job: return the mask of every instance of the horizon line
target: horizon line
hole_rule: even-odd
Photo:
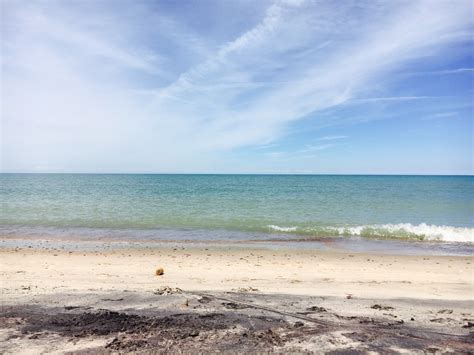
[[[240,175],[282,176],[358,176],[435,176],[451,176],[470,177],[474,177],[474,174],[432,174],[410,173],[269,173],[227,173],[221,172],[214,173],[210,172],[206,173],[188,172],[0,172],[0,175],[68,175]]]

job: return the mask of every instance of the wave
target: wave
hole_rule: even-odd
[[[397,224],[367,225],[338,227],[334,226],[303,227],[295,226],[288,226],[268,225],[269,230],[275,232],[293,233],[300,234],[320,236],[355,236],[379,238],[392,238],[453,242],[474,242],[474,228],[430,225],[423,223],[417,225],[413,225],[409,223],[401,223]]]
[[[424,223],[416,225],[408,223],[390,224],[350,225],[330,225],[314,224],[308,225],[292,224],[268,224],[263,221],[252,221],[253,223],[246,221],[231,221],[234,223],[205,223],[193,225],[189,223],[185,225],[160,225],[148,227],[126,224],[122,226],[96,225],[81,226],[65,225],[40,225],[0,224],[0,236],[18,235],[27,236],[65,236],[101,238],[132,238],[139,237],[145,239],[163,239],[188,238],[192,239],[209,238],[217,240],[226,238],[244,240],[248,239],[249,235],[263,240],[274,237],[276,233],[301,236],[308,238],[347,236],[384,239],[400,239],[422,241],[432,241],[474,243],[474,227],[458,227],[442,225],[431,225]]]
[[[298,231],[298,227],[282,227],[275,225],[269,225],[270,230],[280,232],[294,232]]]

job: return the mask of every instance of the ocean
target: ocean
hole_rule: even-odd
[[[194,175],[138,174],[0,174],[1,215],[0,228],[1,235],[35,235],[88,236],[92,238],[134,237],[148,239],[172,239],[180,236],[188,239],[239,240],[286,238],[309,241],[313,239],[336,237],[372,239],[398,239],[418,241],[474,242],[474,176],[393,176],[299,175]]]

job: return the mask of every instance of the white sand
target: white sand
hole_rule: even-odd
[[[203,249],[175,249],[121,250],[101,252],[76,252],[26,249],[20,250],[0,250],[3,301],[14,299],[23,294],[49,294],[57,292],[83,292],[125,290],[148,291],[163,285],[189,290],[228,291],[244,287],[253,287],[264,293],[278,293],[300,295],[336,296],[344,297],[348,294],[361,298],[404,298],[450,300],[473,300],[474,291],[472,257],[438,256],[403,256],[287,250],[283,251],[227,249],[223,248]],[[155,276],[156,267],[164,267],[165,274],[159,277]]]

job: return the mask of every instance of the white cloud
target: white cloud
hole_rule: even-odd
[[[327,136],[321,137],[316,139],[316,141],[321,141],[334,140],[338,140],[348,138],[347,136],[343,135],[335,135],[333,136]]]
[[[457,74],[469,72],[474,72],[474,68],[460,68],[456,69],[450,70],[445,70],[434,72],[432,73],[447,74]]]
[[[349,103],[368,103],[383,102],[387,102],[408,101],[423,100],[432,99],[439,99],[439,97],[423,96],[394,96],[392,97],[377,97],[371,98],[355,99],[348,102]]]
[[[455,111],[450,111],[452,112],[442,112],[430,115],[422,118],[422,120],[427,120],[442,119],[455,117],[459,115],[459,112]]]
[[[320,151],[323,151],[336,146],[336,144],[321,144],[317,145],[311,144],[307,144],[301,149],[294,150],[290,151],[275,151],[265,152],[263,155],[271,159],[277,160],[301,160],[308,159],[317,158]]]
[[[461,74],[474,72],[474,68],[457,68],[455,69],[451,69],[432,71],[427,71],[412,73],[409,74],[413,75],[442,75]]]
[[[317,53],[312,57],[305,57],[304,64],[281,59],[281,54],[310,46],[311,40],[307,33],[317,38],[325,29],[317,26],[322,18],[309,16],[305,9],[275,5],[270,8],[265,18],[256,27],[225,46],[206,62],[185,73],[173,84],[161,92],[159,106],[164,106],[171,97],[174,101],[167,113],[178,119],[191,116],[202,118],[196,120],[206,129],[199,129],[209,149],[228,148],[270,141],[279,136],[287,123],[302,118],[312,112],[348,102],[358,91],[405,62],[425,55],[427,50],[431,50],[456,38],[456,31],[471,21],[470,17],[463,13],[463,5],[449,6],[440,2],[416,2],[401,9],[394,9],[395,15],[388,17],[376,32],[360,23],[348,27],[345,36],[353,31],[357,37],[348,43],[328,49],[324,56]],[[363,99],[358,102],[421,100],[431,98],[426,96],[404,96]],[[272,76],[267,85],[262,85],[259,78],[274,68],[278,68],[279,73]],[[175,102],[180,99],[190,103],[185,107],[176,107]],[[260,88],[257,93],[247,89],[253,85]],[[284,41],[287,36],[295,41]],[[288,77],[292,80],[280,80]],[[236,79],[240,82],[234,86]]]
[[[216,48],[185,24],[180,25],[175,17],[166,22],[166,14],[158,13],[154,18],[162,36],[154,41],[153,21],[139,27],[140,18],[120,17],[95,12],[93,19],[71,10],[63,3],[38,2],[28,6],[21,2],[8,3],[2,50],[3,87],[2,130],[3,165],[5,170],[31,170],[35,166],[53,166],[68,170],[126,171],[191,171],[211,167],[222,150],[252,145],[269,144],[284,135],[288,124],[317,111],[354,101],[374,83],[380,84],[384,77],[407,62],[437,53],[445,45],[465,38],[466,29],[473,25],[469,10],[470,2],[417,1],[409,2],[367,3],[365,7],[287,0],[270,5],[261,20],[240,35]],[[365,101],[414,100],[429,98],[420,96],[361,98]],[[170,50],[173,45],[196,54],[183,59]],[[309,151],[328,149],[329,145],[305,147]],[[134,2],[127,2],[126,12],[134,13]],[[178,68],[188,67],[177,76]]]
[[[298,152],[299,153],[315,152],[316,151],[326,150],[327,149],[335,146],[335,144],[324,144],[322,145],[306,145],[306,147]]]

